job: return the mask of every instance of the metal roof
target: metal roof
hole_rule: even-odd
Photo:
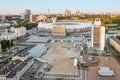
[[[98,70],[98,74],[102,76],[113,76],[114,74],[113,70],[109,70],[111,69],[108,67],[100,67],[100,70]]]
[[[27,52],[31,53],[28,55],[32,57],[34,58],[37,58],[41,56],[46,50],[47,48],[46,49],[45,44],[40,44],[36,46]]]
[[[53,25],[65,25],[66,29],[80,28],[83,28],[92,27],[93,23],[92,25],[92,22],[88,22],[90,21],[86,22],[68,22],[70,23],[66,22],[61,22],[57,23],[59,22],[52,24],[54,23],[41,23],[41,21],[38,25],[38,28],[52,28]]]

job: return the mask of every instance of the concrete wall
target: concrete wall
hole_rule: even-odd
[[[120,52],[120,44],[112,38],[110,38],[110,43],[116,50]]]
[[[25,27],[21,27],[19,28],[15,28],[14,31],[17,35],[19,37],[27,35],[26,34],[26,28]]]

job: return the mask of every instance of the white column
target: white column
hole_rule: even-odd
[[[92,51],[94,46],[93,47],[94,36],[93,38],[94,34],[94,25],[92,25],[91,28],[91,43]]]

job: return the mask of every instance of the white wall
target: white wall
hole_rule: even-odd
[[[19,28],[15,28],[14,32],[16,33],[18,37],[25,36],[26,34],[26,28],[25,27],[21,27]]]
[[[100,45],[100,50],[104,50],[105,44],[105,27],[101,27],[101,38],[100,42],[101,40]]]

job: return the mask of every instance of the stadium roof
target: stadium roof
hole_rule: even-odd
[[[91,27],[93,25],[92,22],[89,21],[85,22],[81,21],[83,22],[63,22],[49,23],[41,23],[41,21],[38,25],[38,28],[52,28],[53,25],[66,25],[64,26],[68,29],[77,28],[84,28]]]

